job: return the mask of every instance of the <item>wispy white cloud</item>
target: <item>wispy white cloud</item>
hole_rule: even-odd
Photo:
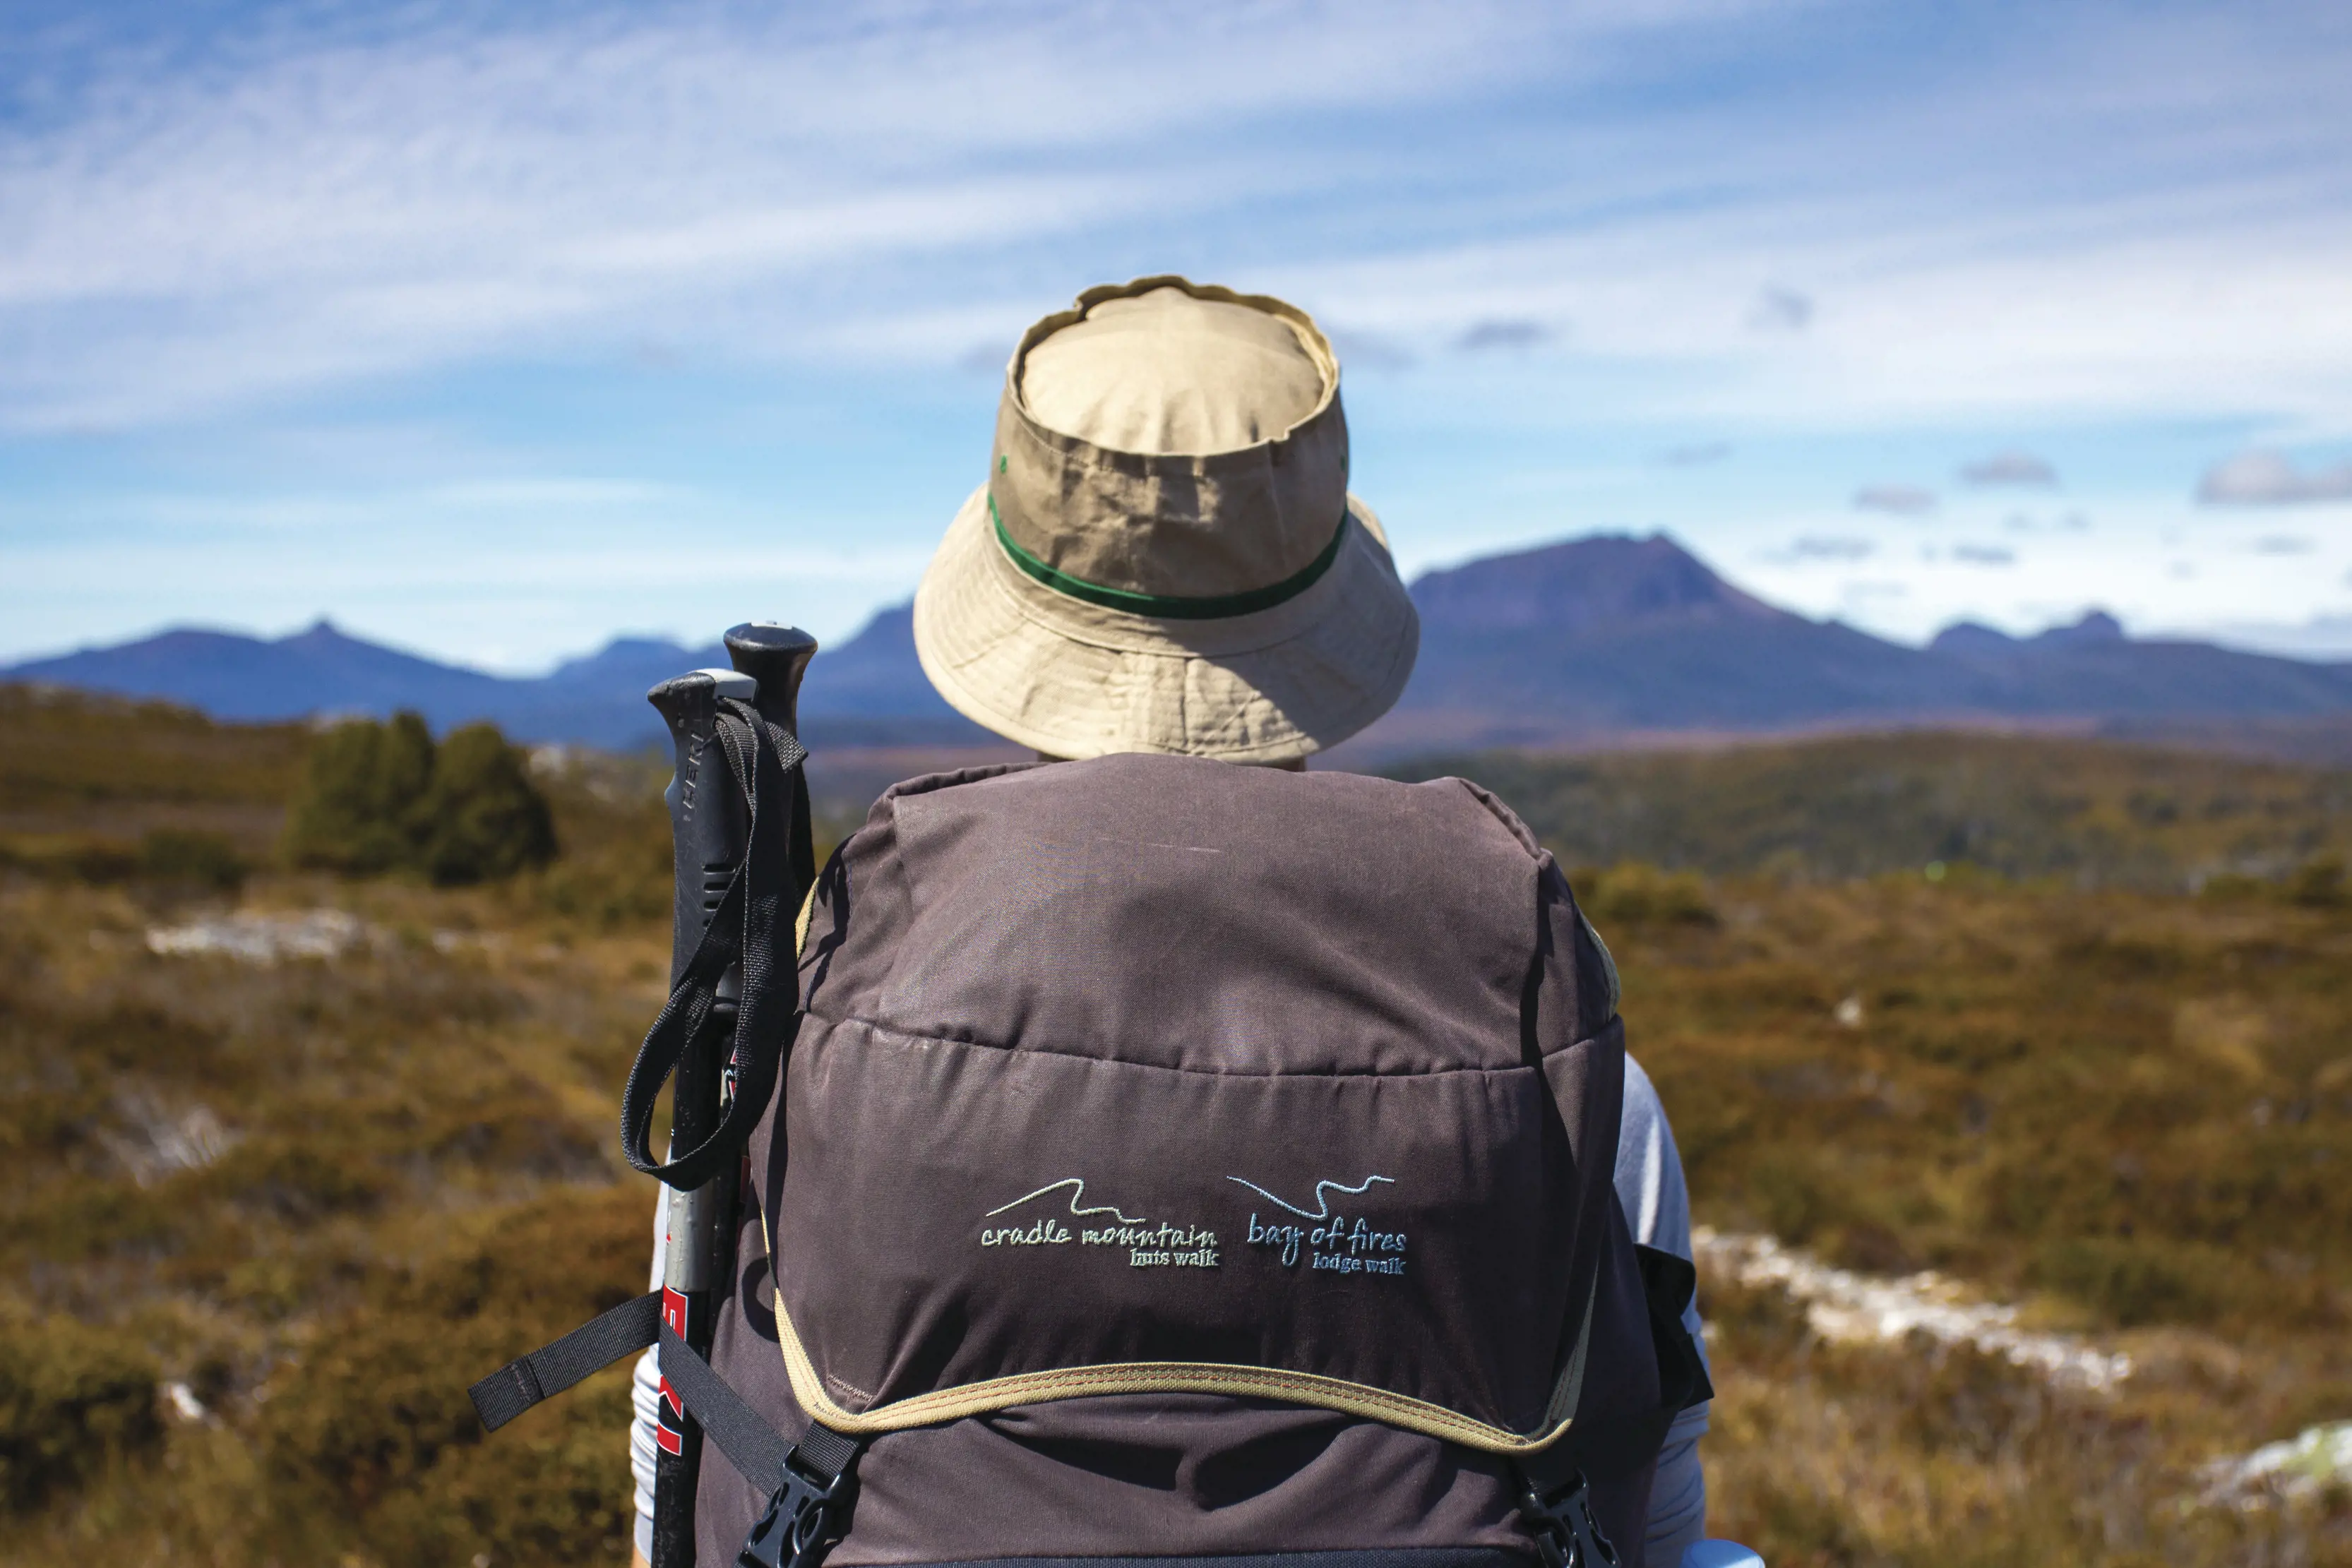
[[[1826,536],[1808,535],[1794,539],[1784,552],[1780,552],[1780,559],[1795,561],[1853,561],[1865,559],[1875,553],[1876,546],[1873,540],[1849,536]]]
[[[1960,571],[1878,554],[1847,593],[1818,558],[1762,562],[1759,578],[1795,601],[1901,632],[1935,616],[2057,614],[2079,581],[2116,580],[2132,615],[2336,613],[2351,562],[2329,538],[2304,560],[2262,555],[2237,534],[2155,549],[2158,530],[2193,518],[2180,427],[2313,454],[2352,435],[2351,16],[2332,0],[2217,8],[2053,0],[2023,29],[2005,12],[1814,0],[1625,0],[1607,5],[1220,0],[1158,11],[1072,0],[877,0],[845,8],[546,8],[492,24],[429,0],[399,9],[173,13],[190,47],[128,44],[100,11],[75,16],[64,67],[14,36],[0,52],[0,464],[31,455],[68,504],[0,494],[0,638],[146,602],[289,625],[323,607],[415,641],[495,660],[612,604],[611,625],[709,615],[693,584],[634,580],[685,529],[740,546],[775,595],[805,578],[841,617],[905,591],[955,489],[945,407],[985,446],[987,392],[1021,327],[1089,282],[1170,267],[1287,295],[1332,326],[1351,375],[1363,468],[1419,501],[1393,509],[1403,555],[1428,559],[1586,528],[1722,520],[1725,559],[1868,528],[1844,507],[1857,474],[1939,476],[2011,439],[2059,459],[2096,529],[2036,516],[2016,571]],[[676,391],[725,442],[609,439]],[[2136,425],[2138,479],[2077,455],[2065,433]],[[2000,530],[2001,511],[1965,470],[1945,498],[1958,528]],[[1548,327],[1541,352],[1456,352],[1481,323]],[[478,533],[495,539],[469,586],[420,556]],[[890,441],[828,453],[825,419]],[[2335,483],[2307,461],[2284,488]],[[593,403],[631,376],[654,392]]]
[[[992,258],[1304,193],[1376,159],[1371,149],[1299,161],[1249,157],[1250,139],[1337,111],[1397,113],[1536,79],[1574,80],[1623,39],[1760,6],[1710,0],[1642,0],[1564,13],[1486,1],[1431,11],[1393,0],[1340,8],[1315,0],[1117,11],[1066,0],[1022,5],[868,5],[851,11],[620,10],[486,30],[449,17],[362,40],[292,34],[128,90],[141,61],[97,59],[79,110],[20,131],[0,120],[0,420],[18,427],[140,423],[279,392],[648,330],[772,352],[810,351],[900,316],[986,301]]]
[[[2110,610],[2136,634],[2210,635],[2221,627],[2281,626],[2352,617],[2352,536],[2316,535],[2311,553],[2289,558],[2264,556],[2249,548],[2250,536],[2225,515],[2193,512],[2182,497],[2151,491],[2136,500],[2116,500],[2088,529],[2044,528],[2013,540],[1980,532],[1982,513],[1958,517],[1968,531],[1948,545],[1912,551],[1903,535],[1883,536],[1862,580],[1903,586],[1902,596],[1852,598],[1838,575],[1815,563],[1723,549],[1724,531],[1690,528],[1693,545],[1710,559],[1739,563],[1741,587],[1812,615],[1844,615],[1880,635],[1921,642],[1953,621],[1972,620],[2020,635],[2076,619],[2088,608]],[[1773,538],[1834,528],[1835,510],[1819,507],[1810,516],[1775,517]],[[2006,564],[1966,558],[1974,551],[2008,547],[2015,558]]]
[[[2208,505],[2276,506],[2352,500],[2352,460],[2302,468],[2283,453],[2252,449],[2215,465],[2205,473],[2198,486],[2198,500]]]
[[[2294,535],[2264,535],[2252,541],[2251,548],[2257,554],[2275,556],[2305,555],[2312,553],[2316,548],[2315,541],[2307,536]]]
[[[1459,335],[1454,347],[1465,351],[1475,352],[1496,350],[1522,350],[1540,346],[1552,340],[1556,335],[1554,329],[1544,322],[1522,318],[1489,319],[1475,321]]]
[[[2045,517],[2021,512],[2012,512],[2004,518],[2004,527],[2013,532],[2023,533],[2059,532],[2082,532],[2091,528],[2091,520],[2087,515],[2078,510]]]
[[[2057,471],[2048,460],[2030,454],[2012,450],[2001,452],[1963,465],[1959,475],[1964,483],[1973,486],[2049,486],[2057,484]]]
[[[1937,507],[1937,498],[1932,491],[1915,486],[1901,484],[1882,483],[1864,486],[1853,496],[1853,505],[1856,509],[1877,511],[1904,516],[1919,516],[1933,512]]]
[[[1770,286],[1761,290],[1748,309],[1747,319],[1748,325],[1761,331],[1801,331],[1811,324],[1815,312],[1815,303],[1810,295],[1781,286]]]
[[[488,30],[440,13],[362,38],[287,26],[173,77],[97,55],[89,89],[35,125],[0,128],[0,424],[47,429],[207,416],[240,402],[483,360],[657,341],[755,358],[876,355],[949,365],[1099,274],[1177,261],[1265,274],[1381,343],[1391,366],[1497,328],[1575,320],[1580,355],[1673,371],[1639,386],[1633,407],[1769,422],[1884,420],[1983,409],[2256,411],[2352,425],[2352,306],[2339,282],[2352,232],[2343,117],[2321,112],[2352,43],[2308,19],[2269,28],[2083,4],[2053,14],[2032,45],[1997,37],[1971,70],[1895,65],[1882,86],[1759,83],[1696,112],[1641,96],[1663,60],[1801,25],[1810,5],[1662,0],[1600,5],[1219,3],[1164,12],[1041,0],[1021,5],[887,5],[765,15],[695,8],[576,14]],[[1509,133],[1530,155],[1499,167],[1461,111],[1537,90]]]

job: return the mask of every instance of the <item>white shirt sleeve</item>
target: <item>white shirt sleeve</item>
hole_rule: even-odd
[[[1693,1258],[1688,1194],[1672,1132],[1653,1082],[1631,1055],[1626,1058],[1623,1103],[1613,1186],[1636,1242],[1689,1260]],[[1675,1568],[1687,1546],[1703,1537],[1706,1502],[1705,1478],[1697,1449],[1698,1437],[1708,1428],[1708,1405],[1703,1403],[1679,1414],[1670,1428],[1658,1462],[1647,1532],[1646,1561],[1656,1568]],[[1704,1363],[1706,1355],[1696,1299],[1685,1308],[1684,1319]]]

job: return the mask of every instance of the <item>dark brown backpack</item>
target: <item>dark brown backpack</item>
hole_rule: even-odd
[[[733,1278],[707,1368],[664,1347],[664,1375],[689,1406],[732,1396],[801,1447],[780,1489],[764,1454],[703,1463],[696,1517],[701,1564],[759,1561],[863,1564],[1246,1557],[1319,1568],[1521,1568],[1531,1560],[1638,1563],[1654,1458],[1672,1413],[1705,1392],[1679,1319],[1689,1269],[1635,1249],[1612,1187],[1624,1069],[1613,974],[1550,858],[1504,807],[1473,785],[1246,768],[1194,758],[1136,756],[929,777],[892,789],[819,877],[803,923],[800,1020],[771,1107],[751,1136]],[[694,1410],[732,1457],[727,1414]]]

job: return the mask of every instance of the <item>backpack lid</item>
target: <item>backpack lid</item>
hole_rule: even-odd
[[[887,794],[820,879],[801,966],[805,1009],[766,1151],[762,1201],[777,1281],[777,1333],[802,1407],[843,1432],[879,1432],[1083,1394],[1192,1390],[1318,1405],[1503,1453],[1541,1448],[1567,1428],[1589,1345],[1584,1333],[1606,1221],[1622,1092],[1622,1045],[1605,965],[1556,868],[1515,818],[1475,786],[1243,768],[1202,758],[1129,755],[921,779]]]

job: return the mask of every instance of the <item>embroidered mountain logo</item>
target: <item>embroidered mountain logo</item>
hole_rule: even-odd
[[[1330,1194],[1362,1197],[1376,1185],[1394,1185],[1394,1178],[1371,1174],[1354,1185],[1326,1179],[1314,1184],[1311,1209],[1293,1203],[1265,1187],[1237,1176],[1226,1178],[1257,1194],[1280,1211],[1263,1220],[1254,1206],[1248,1220],[1247,1243],[1275,1250],[1284,1267],[1295,1267],[1303,1254],[1308,1258],[1310,1269],[1343,1274],[1399,1275],[1405,1273],[1408,1236],[1403,1230],[1381,1230],[1360,1213],[1353,1218],[1330,1207]]]
[[[1189,1225],[1154,1222],[1146,1218],[1128,1215],[1114,1204],[1087,1205],[1085,1179],[1074,1176],[1056,1180],[987,1212],[978,1238],[982,1247],[1081,1245],[1118,1247],[1127,1250],[1130,1267],[1219,1267],[1218,1240],[1214,1231]],[[1026,1207],[1066,1190],[1066,1204],[1046,1203]]]

